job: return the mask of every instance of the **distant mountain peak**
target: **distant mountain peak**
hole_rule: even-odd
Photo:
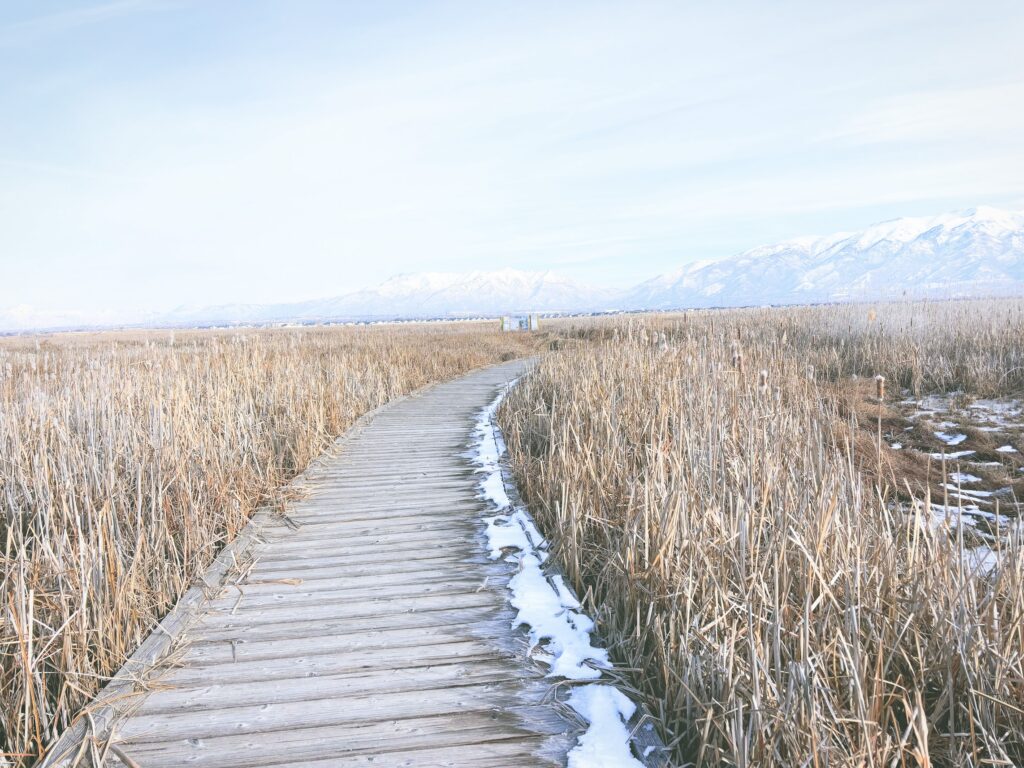
[[[756,247],[730,258],[687,265],[682,269],[640,284],[629,293],[623,304],[631,308],[660,309],[691,307],[808,303],[889,298],[901,295],[940,298],[977,295],[1024,295],[1024,212],[984,206],[930,217],[908,217],[883,221],[856,232],[819,237],[799,237],[775,244]]]
[[[963,296],[1024,295],[1024,212],[982,206],[929,217],[907,217],[880,222],[855,232],[799,237],[753,248],[726,259],[694,261],[620,292],[580,283],[552,270],[530,271],[508,268],[465,272],[433,271],[396,274],[377,286],[325,299],[287,304],[256,305],[236,304],[212,307],[182,306],[147,323],[159,325],[218,325],[394,319],[490,317],[519,312],[578,313],[622,309],[647,310],[773,304],[816,303],[893,298],[905,295],[917,298],[951,298]],[[0,312],[0,330],[87,326],[75,313],[46,313],[20,307]],[[112,314],[92,324],[115,323]]]

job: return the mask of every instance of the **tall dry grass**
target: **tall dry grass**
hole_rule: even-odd
[[[301,470],[360,415],[419,386],[527,351],[528,340],[477,325],[323,330],[74,336],[55,339],[6,339],[0,345],[0,539],[3,555],[0,577],[0,749],[0,764],[31,765],[103,684],[260,505],[272,500],[275,489]]]
[[[1020,305],[1008,312],[1012,333],[976,305],[943,308],[944,317],[922,332],[917,315],[903,323],[861,307],[720,312],[570,325],[565,332],[584,341],[547,356],[508,398],[499,414],[521,490],[600,626],[671,742],[677,763],[707,766],[971,766],[1024,764],[1024,563],[1019,532],[1003,541],[1002,567],[990,577],[971,573],[962,556],[963,537],[892,504],[859,471],[827,380],[857,371],[912,385],[914,364],[903,355],[917,349],[921,387],[971,387],[986,393],[1005,393],[1020,351]],[[948,313],[961,313],[961,322],[950,326]]]
[[[730,345],[738,338],[742,348],[751,346],[793,356],[812,369],[818,381],[833,381],[855,375],[868,378],[883,375],[891,387],[907,389],[916,396],[928,393],[960,391],[982,397],[1024,393],[1024,300],[1015,299],[972,300],[764,308],[733,310],[699,310],[614,320],[591,318],[547,322],[566,336],[584,339],[612,338],[619,323],[624,338],[629,325],[665,331],[673,338],[709,335]]]
[[[1024,301],[1017,299],[993,299],[836,306],[771,310],[780,315],[766,328],[788,332],[788,348],[817,368],[820,377],[833,379],[855,374],[864,377],[883,375],[891,385],[907,389],[917,397],[925,393],[960,391],[984,397],[1024,393]]]

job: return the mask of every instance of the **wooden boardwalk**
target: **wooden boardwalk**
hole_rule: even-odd
[[[159,664],[129,672],[132,679],[146,678],[144,693],[114,693],[117,705],[100,720],[105,764],[155,768],[190,765],[226,768],[249,766],[476,766],[563,765],[580,729],[553,700],[543,669],[525,660],[525,640],[512,630],[505,588],[512,566],[487,560],[482,543],[483,502],[477,498],[477,478],[465,454],[477,414],[525,364],[519,361],[485,369],[427,390],[382,409],[361,424],[302,478],[303,497],[288,506],[287,517],[268,514],[254,524],[258,531],[230,553],[233,564],[217,589],[208,591],[165,627]],[[70,735],[55,753],[76,748]],[[52,757],[47,764],[70,764]]]

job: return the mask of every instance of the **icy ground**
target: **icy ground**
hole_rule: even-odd
[[[510,603],[517,613],[513,627],[528,626],[531,649],[529,654],[549,667],[548,675],[575,681],[591,681],[601,679],[603,669],[610,667],[607,651],[592,644],[590,634],[594,627],[593,621],[581,611],[580,603],[559,575],[548,575],[543,566],[547,558],[547,544],[526,509],[512,504],[502,478],[501,463],[506,447],[494,418],[507,389],[479,414],[470,453],[482,476],[479,485],[481,494],[490,504],[495,514],[485,519],[489,556],[517,564],[519,569],[509,583]],[[631,752],[628,723],[636,708],[626,695],[612,685],[590,682],[573,687],[568,703],[589,725],[568,757],[569,768],[644,768]]]
[[[1023,469],[1018,446],[1024,438],[1024,403],[1011,399],[979,399],[962,404],[959,392],[946,395],[930,395],[921,399],[907,398],[896,404],[909,424],[899,434],[900,448],[920,451],[934,461],[934,469],[945,473],[945,481],[934,484],[933,498],[943,503],[915,502],[909,512],[920,524],[936,530],[965,531],[970,535],[950,538],[964,544],[961,556],[966,568],[979,575],[992,575],[1000,566],[1003,558],[1021,536],[1020,473]],[[929,437],[933,435],[943,445],[940,449]]]

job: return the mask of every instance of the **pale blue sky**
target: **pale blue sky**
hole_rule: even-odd
[[[396,272],[504,267],[551,269],[600,284],[628,285],[697,258],[721,256],[791,236],[858,228],[880,219],[986,205],[1024,208],[1024,4],[1017,0],[866,2],[343,3],[330,0],[5,0],[0,6],[0,308],[21,305],[82,312],[158,310],[184,303],[270,302],[336,295],[381,281]]]

